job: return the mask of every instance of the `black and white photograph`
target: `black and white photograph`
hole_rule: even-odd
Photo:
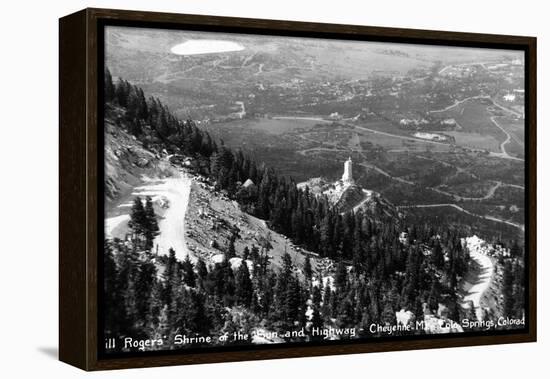
[[[106,357],[162,351],[201,351],[273,346],[333,344],[372,341],[496,334],[526,329],[526,193],[525,52],[521,50],[426,44],[106,25],[104,29],[100,131],[102,135],[103,240],[100,255],[100,352]]]

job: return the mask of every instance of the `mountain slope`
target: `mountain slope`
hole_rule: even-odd
[[[291,255],[294,264],[299,268],[303,267],[303,263],[306,255],[311,257],[315,262],[317,255],[296,246],[286,237],[270,229],[265,221],[250,215],[241,210],[237,202],[229,199],[222,191],[216,191],[203,177],[197,176],[192,179],[191,192],[187,215],[185,220],[187,233],[186,238],[189,249],[197,255],[202,257],[207,261],[217,260],[216,256],[222,254],[227,248],[232,235],[236,235],[235,248],[237,255],[241,255],[245,247],[251,248],[253,246],[261,247],[267,244],[271,247],[268,253],[271,259],[271,263],[278,267],[282,264],[282,257],[286,251]]]
[[[189,253],[192,260],[201,257],[208,262],[213,262],[227,247],[230,238],[234,233],[238,236],[235,242],[237,254],[241,254],[246,245],[250,248],[254,245],[259,247],[267,243],[271,246],[269,253],[275,266],[280,266],[281,258],[285,251],[291,254],[295,265],[301,268],[305,257],[304,253],[315,259],[316,255],[296,246],[286,237],[270,229],[265,222],[242,211],[238,203],[227,198],[223,191],[216,191],[206,178],[192,172],[184,163],[174,159],[165,152],[154,152],[145,147],[141,141],[128,133],[126,122],[116,122],[116,111],[106,118],[105,127],[105,169],[106,213],[105,226],[106,236],[112,238],[126,239],[129,232],[128,222],[133,199],[138,195],[144,200],[147,195],[152,198],[155,211],[159,218],[160,235],[155,239],[153,251],[163,255],[168,253],[168,248],[174,248],[178,259],[183,260]]]
[[[109,111],[109,115],[105,120],[104,158],[105,164],[105,192],[107,209],[109,209],[112,201],[128,195],[134,187],[142,183],[144,178],[158,178],[169,177],[177,175],[177,169],[166,160],[162,160],[159,154],[143,146],[143,143],[134,136],[128,133],[128,128],[124,128],[120,121],[117,121],[122,111],[114,109]]]

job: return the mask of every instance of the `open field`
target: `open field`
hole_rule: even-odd
[[[525,153],[525,120],[521,119],[516,119],[509,117],[498,117],[498,123],[510,136],[510,140],[506,146],[506,150],[511,154],[523,158]]]
[[[455,138],[455,143],[460,146],[473,149],[485,150],[493,152],[500,152],[500,145],[501,141],[491,135],[485,135],[477,133],[471,133],[459,131],[450,131],[445,133]]]
[[[250,130],[261,131],[271,134],[282,134],[298,130],[308,130],[317,124],[321,122],[313,118],[289,118],[291,117],[283,119],[271,118],[260,118],[236,120],[224,123],[218,123],[211,126],[214,128],[237,128]]]
[[[422,152],[429,151],[441,151],[445,152],[450,150],[450,145],[443,143],[435,143],[406,135],[398,136],[399,135],[394,136],[384,132],[370,131],[358,126],[355,130],[361,135],[361,141],[365,141],[380,146],[385,149],[390,150],[401,150]]]
[[[490,118],[493,114],[489,112],[488,107],[492,104],[490,100],[479,99],[475,100],[472,100],[459,105],[451,110],[445,112],[443,116],[454,118],[462,128],[462,132],[469,133],[473,133],[481,135],[488,135],[492,136],[500,142],[504,141],[505,137],[492,123]]]

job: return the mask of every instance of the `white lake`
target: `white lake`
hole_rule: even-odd
[[[238,43],[232,41],[199,39],[197,40],[189,40],[183,43],[176,45],[171,48],[171,52],[178,55],[193,55],[215,53],[219,53],[239,51],[244,50],[244,46]]]

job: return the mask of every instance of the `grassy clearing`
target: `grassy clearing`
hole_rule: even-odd
[[[489,111],[489,104],[480,100],[466,102],[441,114],[445,117],[454,118],[462,128],[460,131],[445,132],[454,137],[457,145],[476,149],[480,149],[495,152],[500,152],[500,144],[505,141],[507,137],[491,120],[491,117],[495,115]],[[506,144],[508,146],[512,148],[512,144]],[[501,118],[499,116],[499,124]]]
[[[473,149],[478,149],[490,151],[495,152],[500,152],[500,143],[498,139],[491,135],[484,135],[476,133],[471,133],[454,131],[445,133],[455,138],[455,143],[460,146]]]
[[[506,145],[506,149],[509,154],[519,157],[523,158],[525,154],[525,120],[518,120],[508,117],[501,117],[497,119],[502,128],[503,128],[510,134],[511,138],[510,142]]]
[[[420,140],[404,139],[381,134],[372,133],[358,129],[357,131],[360,135],[359,139],[363,142],[369,142],[375,145],[378,145],[387,150],[405,151],[412,152],[424,152],[428,151],[437,152],[448,152],[451,146],[444,144],[433,144],[428,142],[424,142]]]
[[[231,127],[245,128],[243,129],[262,131],[270,134],[274,134],[278,135],[302,129],[307,130],[319,123],[319,121],[311,119],[297,119],[293,118],[283,119],[256,118],[254,119],[250,119],[238,120],[225,123],[222,123],[215,125],[219,128]]]

